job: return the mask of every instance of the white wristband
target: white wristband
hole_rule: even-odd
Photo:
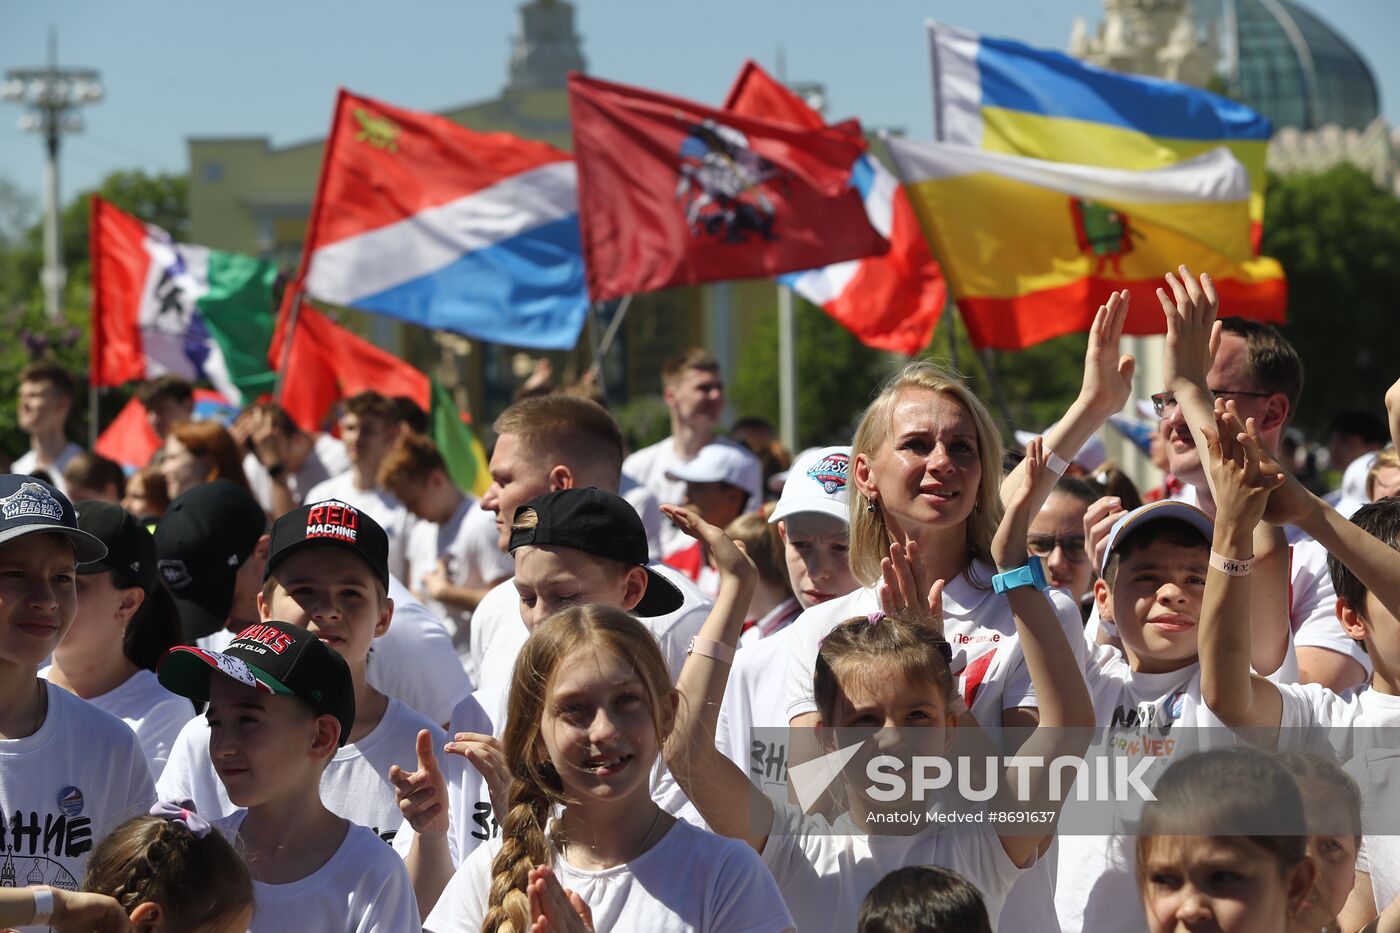
[[[692,637],[687,650],[687,656],[692,653],[711,658],[722,663],[732,663],[735,656],[735,649],[720,641],[696,637]]]
[[[1224,557],[1212,549],[1210,554],[1209,565],[1227,575],[1232,576],[1246,576],[1251,573],[1254,562],[1253,558],[1241,560]]]
[[[1046,461],[1046,467],[1058,477],[1064,476],[1070,463],[1053,451],[1047,451],[1048,455]]]
[[[52,888],[45,886],[29,887],[34,901],[34,914],[30,925],[46,925],[54,913],[54,896]]]

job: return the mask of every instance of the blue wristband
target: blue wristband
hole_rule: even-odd
[[[1042,559],[1038,556],[1031,556],[1025,566],[994,575],[992,579],[992,587],[995,593],[1002,594],[1010,590],[1023,587],[1032,587],[1039,591],[1044,591],[1049,585],[1044,573]]]

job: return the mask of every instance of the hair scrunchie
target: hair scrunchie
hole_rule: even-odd
[[[196,812],[194,802],[186,798],[173,801],[158,801],[149,811],[150,815],[182,825],[197,838],[204,839],[212,828],[210,823]]]

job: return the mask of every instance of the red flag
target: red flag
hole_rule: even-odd
[[[852,167],[865,149],[864,140],[848,126],[809,130],[741,116],[676,98],[572,74],[569,79],[569,100],[578,175],[581,230],[590,294],[596,301],[683,284],[780,274],[882,252],[888,243],[869,223],[859,192],[850,185]]]
[[[371,389],[387,396],[409,396],[427,412],[432,401],[429,377],[408,363],[331,321],[303,299],[296,320],[279,402],[297,424],[307,431],[319,430],[337,401]],[[269,361],[275,367],[281,366],[285,335],[285,324],[296,285],[288,284],[282,314],[269,351]]]
[[[146,378],[146,360],[136,306],[146,286],[150,259],[145,243],[147,236],[145,224],[95,195],[90,198],[90,246],[93,311],[91,321],[91,382],[99,386],[118,386],[127,381]]]
[[[724,109],[759,119],[810,129],[821,129],[827,126],[823,117],[797,94],[771,76],[754,61],[746,59],[726,98]]]
[[[867,153],[869,173],[857,174],[871,223],[890,240],[890,249],[883,254],[837,264],[788,278],[785,283],[823,309],[865,345],[912,356],[928,344],[946,301],[946,284],[903,188]],[[821,116],[799,97],[750,60],[743,67],[726,100],[727,110],[805,128],[824,126]]]
[[[162,443],[147,419],[147,411],[138,397],[132,397],[99,437],[94,447],[95,452],[129,469],[139,469],[145,467]]]

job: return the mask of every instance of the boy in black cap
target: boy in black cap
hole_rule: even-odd
[[[77,581],[77,612],[75,622],[53,653],[51,666],[40,675],[123,720],[137,734],[154,778],[159,779],[177,735],[196,712],[188,700],[170,693],[158,683],[154,671],[163,654],[181,641],[181,624],[172,598],[156,572],[155,541],[135,516],[113,503],[90,500],[75,503],[79,527],[107,545],[106,558],[79,565]]]
[[[208,701],[209,753],[232,802],[243,808],[215,822],[219,828],[236,841],[254,879],[255,912],[250,931],[343,929],[396,931],[418,929],[419,918],[407,874],[398,858],[369,831],[332,813],[322,801],[319,784],[328,763],[346,743],[355,719],[354,680],[344,659],[306,629],[276,620],[249,625],[221,653],[184,645],[171,650],[158,668],[160,680],[168,689],[199,702]]]
[[[416,734],[427,729],[436,748],[443,744],[443,730],[400,701],[386,697],[366,681],[372,643],[389,629],[394,603],[387,597],[389,544],[385,531],[370,516],[339,500],[328,500],[297,508],[279,518],[272,526],[263,586],[256,599],[261,620],[277,619],[305,629],[343,658],[351,675],[354,715],[345,725],[343,749],[336,753],[321,779],[321,799],[330,810],[391,840],[403,820],[387,772],[392,764],[414,758]],[[158,784],[163,799],[191,799],[206,817],[227,815],[236,803],[220,781],[216,761],[210,759],[208,725],[197,719],[188,723],[178,738],[168,768]]]
[[[101,541],[80,529],[71,503],[57,489],[29,475],[0,475],[0,866],[5,866],[6,884],[35,886],[36,914],[43,916],[53,897],[43,886],[75,889],[83,876],[87,854],[95,842],[124,821],[147,810],[156,799],[145,757],[132,731],[118,719],[37,676],[39,665],[52,653],[73,623],[77,604],[76,581],[78,563],[102,559],[107,551]]]
[[[538,623],[569,606],[595,603],[622,608],[637,617],[657,638],[674,678],[683,666],[689,642],[703,624],[711,605],[688,580],[672,569],[649,563],[647,537],[639,515],[625,499],[593,487],[556,490],[533,498],[516,510],[508,543],[517,568],[513,582],[519,596],[521,626],[510,657],[499,657],[496,663],[514,664],[514,656]],[[392,773],[406,817],[395,846],[408,864],[424,913],[436,902],[452,872],[477,846],[499,832],[490,791],[478,770],[484,764],[508,780],[497,736],[505,726],[508,678],[477,691],[456,706],[447,731],[453,737],[445,775],[420,753],[414,773],[399,769]],[[653,795],[663,808],[675,815],[690,805],[664,771],[653,784]],[[468,751],[475,768],[464,760]]]
[[[175,599],[184,629],[184,642],[217,648],[248,625],[258,621],[256,602],[266,550],[262,540],[267,518],[251,493],[224,478],[193,488],[173,501],[155,529],[158,569]]]

